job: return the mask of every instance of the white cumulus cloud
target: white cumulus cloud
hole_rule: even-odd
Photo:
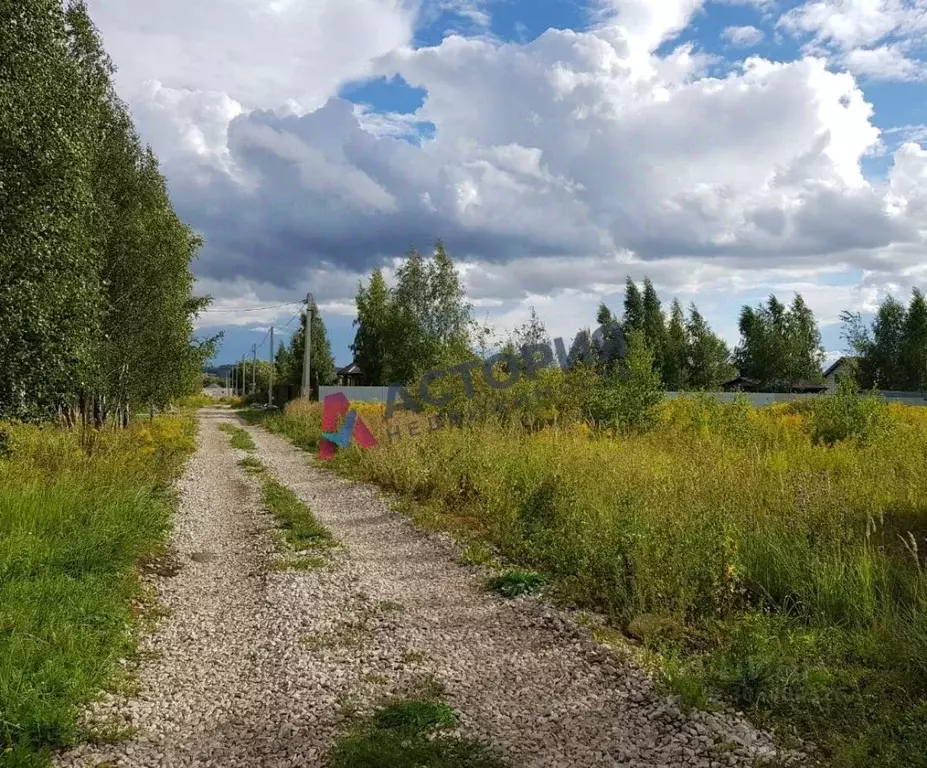
[[[500,313],[523,311],[529,302],[616,294],[627,276],[651,275],[664,290],[721,307],[733,295],[779,286],[840,285],[840,301],[865,302],[882,286],[915,280],[927,226],[925,152],[917,143],[904,143],[891,160],[886,184],[874,184],[863,175],[861,161],[882,147],[872,110],[854,75],[902,65],[878,49],[898,27],[890,12],[911,4],[854,0],[809,3],[783,17],[782,26],[844,56],[851,71],[835,71],[827,51],[782,63],[751,56],[719,77],[710,70],[713,60],[689,43],[672,48],[672,41],[703,9],[703,0],[602,0],[595,26],[588,31],[550,30],[527,44],[451,35],[432,47],[411,46],[415,8],[395,0],[293,0],[272,5],[234,0],[218,29],[200,39],[199,50],[156,63],[157,37],[178,26],[177,40],[193,43],[197,33],[186,30],[206,6],[218,13],[218,0],[192,4],[171,0],[132,22],[114,0],[96,0],[99,21],[145,138],[160,152],[178,209],[207,238],[198,273],[218,296],[284,300],[309,284],[338,311],[349,306],[359,276],[415,244],[424,249],[439,235],[462,264],[471,299]],[[412,116],[374,113],[333,97],[341,83],[367,74],[401,78],[426,92],[425,104]],[[418,142],[403,140],[424,123],[434,125],[434,137]],[[486,3],[457,3],[458,11],[487,12]],[[807,290],[830,316],[835,316],[822,291]],[[747,32],[727,32],[729,40],[746,44]]]
[[[751,47],[761,42],[765,36],[762,30],[750,25],[744,26],[731,26],[724,29],[722,33],[722,38],[734,45],[740,47]]]

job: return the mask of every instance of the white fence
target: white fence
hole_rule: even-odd
[[[350,402],[388,402],[389,387],[381,386],[321,386],[318,399],[324,400],[326,396],[337,393],[343,393]],[[814,394],[765,393],[742,393],[754,406],[765,406],[774,403],[817,397],[821,396]],[[884,391],[880,393],[888,400],[900,402],[911,405],[927,405],[927,392],[906,392]],[[731,402],[741,393],[719,392],[704,393],[725,402]],[[694,396],[695,393],[666,392],[667,399],[674,399],[682,395]]]

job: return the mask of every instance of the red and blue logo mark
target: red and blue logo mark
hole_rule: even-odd
[[[361,447],[368,448],[376,447],[378,443],[364,422],[353,408],[344,394],[340,392],[326,396],[324,400],[322,423],[322,438],[320,442],[318,458],[324,460],[332,458],[335,454],[336,446],[346,450],[354,439]],[[338,427],[338,419],[343,416],[344,420],[340,429]]]

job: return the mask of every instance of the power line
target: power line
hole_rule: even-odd
[[[249,312],[263,311],[280,308],[297,304],[305,304],[304,300],[292,301],[281,304],[269,306],[253,308],[231,309],[208,309],[201,310],[201,314],[210,313],[226,313]]]
[[[285,328],[289,326],[294,320],[302,314],[302,309],[299,309],[293,316],[284,327]],[[306,304],[305,300],[300,303],[304,305]]]
[[[281,329],[278,328],[274,330],[284,333],[286,328],[298,317],[302,314],[302,308],[300,308],[291,318],[285,326]],[[271,329],[268,329],[261,341],[261,342],[256,345],[257,349],[261,349],[265,341],[267,340],[271,333]],[[299,303],[304,305],[306,301],[298,302]]]

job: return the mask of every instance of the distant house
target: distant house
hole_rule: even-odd
[[[362,386],[364,382],[363,374],[360,368],[353,360],[350,364],[337,370],[338,386]]]
[[[743,376],[739,376],[729,381],[725,382],[721,385],[722,391],[729,392],[756,392],[760,389],[759,384],[756,380]]]
[[[832,390],[836,388],[838,376],[847,374],[854,375],[860,358],[851,356],[842,356],[824,371],[824,376],[828,389]]]

